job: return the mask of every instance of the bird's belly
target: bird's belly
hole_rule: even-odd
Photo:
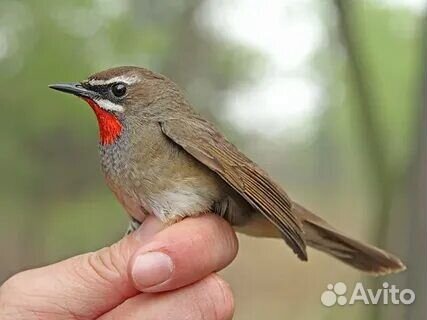
[[[158,171],[154,173],[148,171],[138,177],[137,181],[130,179],[124,185],[122,180],[107,180],[109,186],[130,216],[141,222],[143,221],[146,215],[151,214],[157,216],[164,224],[171,224],[190,216],[196,216],[204,213],[213,212],[221,215],[234,225],[243,225],[254,211],[246,202],[213,172],[203,168],[199,170],[191,170],[191,174],[184,174],[187,171],[164,174]]]
[[[141,222],[148,213],[156,216],[164,223],[170,224],[180,220],[188,216],[192,216],[212,211],[214,203],[225,197],[226,187],[224,187],[222,180],[212,172],[204,168],[189,170],[172,171],[167,169],[160,169],[155,170],[151,168],[143,169],[136,169],[131,165],[124,169],[122,169],[118,178],[112,171],[105,174],[108,185],[124,208],[132,217]]]
[[[187,166],[177,170],[166,167],[154,173],[147,172],[146,178],[141,183],[138,193],[150,207],[151,212],[164,222],[169,224],[180,220],[188,216],[193,216],[212,211],[215,202],[223,198],[226,191],[222,181],[217,175],[205,167],[195,162],[193,163],[186,160]]]
[[[117,150],[121,147],[111,147],[103,149],[101,155],[101,163],[108,185],[130,216],[141,222],[147,214],[153,214],[165,223],[170,224],[189,216],[197,215],[208,212],[214,212],[223,216],[233,224],[239,225],[244,224],[253,209],[215,173],[186,153],[164,142],[157,142],[155,155],[147,153],[135,153],[130,150]],[[147,152],[153,148],[146,147]]]
[[[202,186],[198,187],[184,183],[172,184],[170,188],[167,188],[156,193],[151,193],[147,199],[147,201],[154,215],[155,215],[165,223],[170,224],[178,221],[188,216],[193,216],[212,211],[215,198],[220,197],[220,195],[212,193],[212,190],[206,190],[206,188]]]

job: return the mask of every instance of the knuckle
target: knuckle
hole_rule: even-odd
[[[8,297],[13,294],[20,291],[22,286],[23,278],[25,272],[23,272],[14,275],[4,282],[0,287],[0,302],[5,300],[6,297]]]
[[[18,315],[26,314],[25,309],[25,305],[28,301],[28,294],[24,291],[23,286],[23,281],[24,281],[22,273],[18,273],[7,280],[0,286],[0,319],[15,319],[19,318]]]
[[[16,277],[16,275],[14,275],[3,283],[0,287],[0,297],[4,297],[5,296],[9,293],[12,288],[16,287],[17,282]]]
[[[107,247],[95,252],[85,255],[85,263],[83,264],[83,268],[77,268],[77,273],[86,279],[89,278],[98,282],[104,282],[107,284],[121,283],[124,279],[128,277],[127,272],[127,263],[129,254],[124,251],[120,243]]]
[[[0,309],[4,308],[5,305],[8,298],[13,290],[14,287],[16,287],[15,282],[15,281],[12,276],[12,278],[9,279],[0,286]]]

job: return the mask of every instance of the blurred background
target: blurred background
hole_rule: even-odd
[[[403,258],[409,268],[406,272],[374,280],[322,254],[310,250],[309,263],[300,263],[280,240],[258,240],[239,235],[241,247],[238,259],[222,273],[234,289],[237,307],[235,319],[390,319],[426,319],[426,294],[427,130],[427,25],[425,0],[363,0],[358,1],[272,0],[265,2],[254,0],[193,0],[159,1],[152,0],[34,1],[0,0],[0,283],[18,271],[52,262],[113,243],[122,236],[127,224],[124,212],[104,183],[99,167],[97,145],[97,124],[91,110],[83,102],[48,90],[49,83],[82,80],[94,72],[117,65],[141,65],[167,75],[181,86],[194,106],[218,125],[234,143],[274,176],[293,197],[351,235],[381,246]],[[418,298],[412,306],[339,306],[328,308],[321,305],[320,296],[328,284],[339,281],[351,286],[359,280],[368,288],[379,288],[383,281],[414,290]]]

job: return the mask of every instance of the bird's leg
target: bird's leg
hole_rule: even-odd
[[[136,230],[140,227],[141,223],[141,222],[132,217],[127,229],[125,235],[128,235]]]

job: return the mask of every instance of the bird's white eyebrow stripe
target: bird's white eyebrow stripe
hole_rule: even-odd
[[[106,80],[96,79],[92,79],[88,81],[89,84],[93,86],[104,85],[120,82],[124,83],[128,85],[131,85],[135,83],[140,82],[140,80],[137,76],[133,75],[135,76],[119,76],[111,78]]]

